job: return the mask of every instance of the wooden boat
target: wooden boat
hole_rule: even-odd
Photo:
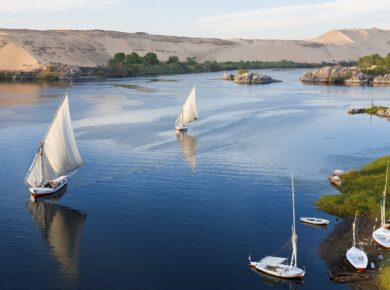
[[[187,131],[188,127],[188,124],[197,120],[198,118],[195,99],[196,97],[196,93],[195,86],[194,86],[187,98],[176,120],[175,125],[176,131],[180,132]]]
[[[390,249],[390,224],[386,223],[385,215],[386,207],[385,203],[386,203],[387,188],[388,170],[389,166],[389,162],[388,160],[387,165],[385,183],[382,200],[381,205],[381,227],[374,231],[373,234],[373,239],[380,245],[385,248]]]
[[[33,198],[45,197],[54,194],[67,185],[68,181],[68,176],[76,171],[83,163],[77,146],[71,122],[71,117],[69,108],[68,93],[68,89],[55,114],[53,119],[48,128],[45,135],[38,148],[37,152],[25,178],[25,183],[29,186],[29,190]]]
[[[314,225],[321,226],[327,226],[330,222],[329,220],[325,219],[318,218],[312,217],[301,217],[300,220],[301,222]]]
[[[288,258],[283,257],[279,257],[267,256],[259,261],[255,262],[251,261],[251,257],[249,257],[249,266],[253,267],[263,273],[276,277],[284,279],[303,279],[306,271],[297,267],[297,239],[295,223],[295,213],[294,194],[294,190],[293,177],[291,177],[292,193],[292,202],[293,216],[292,235],[291,239],[292,247],[292,253],[290,263],[288,263]]]
[[[365,252],[361,249],[357,247],[356,246],[356,232],[355,234],[356,228],[356,222],[357,214],[356,212],[354,221],[352,225],[353,231],[353,244],[351,248],[346,252],[346,257],[347,259],[353,267],[360,271],[364,271],[367,267],[368,263],[368,258]]]

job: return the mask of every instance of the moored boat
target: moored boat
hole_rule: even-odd
[[[304,223],[320,226],[327,226],[330,222],[329,220],[320,218],[310,217],[300,217],[300,221]]]
[[[249,255],[249,265],[259,271],[272,276],[284,279],[303,279],[306,271],[298,267],[297,266],[297,239],[295,223],[295,213],[294,190],[293,177],[291,177],[292,195],[293,222],[292,229],[291,243],[292,247],[292,252],[290,261],[288,264],[288,258],[283,257],[279,257],[267,256],[260,260],[256,262],[252,261]]]
[[[386,212],[386,203],[387,187],[388,171],[389,165],[389,161],[388,159],[387,165],[385,183],[384,189],[382,197],[381,208],[381,227],[374,231],[372,236],[375,241],[381,246],[385,248],[390,249],[390,224],[386,222],[386,216],[385,218]]]
[[[353,267],[360,271],[362,271],[366,269],[368,264],[368,258],[365,252],[361,249],[356,246],[356,222],[357,214],[356,212],[354,221],[352,225],[353,231],[353,244],[351,248],[346,252],[346,257],[347,259]]]

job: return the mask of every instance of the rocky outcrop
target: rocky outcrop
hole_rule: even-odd
[[[266,84],[278,82],[282,82],[280,80],[276,80],[267,75],[250,72],[241,73],[239,72],[234,75],[235,74],[229,74],[225,73],[223,77],[224,80],[228,80],[233,81],[237,83],[244,84]]]
[[[375,85],[390,85],[390,74],[386,74],[384,75],[378,76],[374,78],[373,83]]]
[[[319,83],[328,84],[337,84],[335,83],[351,84],[368,85],[372,80],[372,78],[355,67],[344,67],[340,65],[333,66],[328,66],[316,69],[310,72],[306,72],[299,78],[303,82]]]

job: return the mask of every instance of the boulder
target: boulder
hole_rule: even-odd
[[[306,72],[299,78],[303,82],[319,83],[330,84],[338,83],[357,84],[368,84],[370,81],[370,77],[355,67],[344,67],[340,65],[336,65],[334,66],[328,66],[316,69],[310,72]]]
[[[269,83],[280,82],[281,81],[273,79],[269,76],[261,74],[250,72],[246,72],[244,73],[237,73],[234,75],[225,73],[223,77],[224,80],[231,80],[237,83],[244,84],[265,84]]]
[[[378,76],[374,78],[373,83],[373,84],[378,85],[383,85],[381,84],[389,85],[390,83],[390,74],[386,74],[384,75]]]

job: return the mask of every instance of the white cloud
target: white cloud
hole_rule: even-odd
[[[82,8],[97,9],[105,7],[113,3],[113,0],[16,0],[12,1],[4,0],[0,0],[0,12],[28,13],[33,12],[56,11],[69,10],[73,9]]]
[[[384,25],[390,28],[390,0],[334,0],[326,2],[314,4],[283,6],[239,12],[230,14],[200,18],[196,20],[195,24],[198,34],[210,36],[225,37],[275,38],[284,38],[288,39],[299,38],[305,38],[313,36],[319,32],[334,28],[366,28],[380,25]]]

